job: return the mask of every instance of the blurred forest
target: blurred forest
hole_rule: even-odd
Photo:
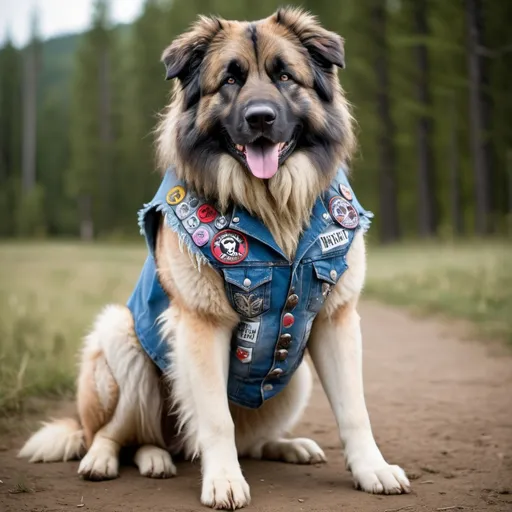
[[[510,236],[512,229],[512,37],[509,26],[512,15],[512,2],[475,0],[304,0],[299,4],[317,15],[326,27],[345,37],[347,69],[339,73],[358,123],[360,149],[353,165],[353,184],[364,205],[376,213],[374,236],[384,243],[406,238],[456,237],[493,235]],[[137,234],[136,211],[153,196],[160,179],[153,162],[152,131],[159,111],[165,106],[170,87],[159,59],[163,49],[200,14],[218,14],[225,18],[253,20],[268,16],[281,4],[272,0],[146,0],[141,16],[131,25],[111,26],[107,0],[97,0],[89,32],[41,41],[34,17],[32,41],[20,50],[7,41],[0,50],[0,237],[79,236],[83,239],[125,237]]]

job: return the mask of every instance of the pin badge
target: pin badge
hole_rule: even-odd
[[[200,227],[192,234],[192,238],[195,244],[199,247],[201,247],[205,245],[209,240],[210,236],[209,232],[206,228],[202,227]]]
[[[191,210],[189,204],[185,203],[180,203],[176,208],[176,214],[180,220],[182,220],[186,218],[191,212]]]
[[[236,357],[243,363],[248,363],[251,361],[252,357],[252,348],[247,348],[239,346],[238,346],[236,350]]]
[[[176,205],[180,203],[184,199],[186,194],[185,189],[181,186],[178,186],[171,188],[167,194],[166,199],[167,203],[171,205]]]
[[[191,208],[196,208],[199,202],[198,198],[194,196],[190,196],[188,200],[188,202]]]
[[[200,206],[197,212],[197,215],[201,222],[208,223],[212,222],[217,216],[218,214],[216,210],[211,205],[207,204],[202,204],[204,205]]]
[[[224,216],[220,216],[215,220],[214,224],[216,228],[220,230],[224,228],[227,224],[228,223],[226,217]]]
[[[198,227],[200,223],[199,218],[198,220],[197,216],[194,215],[185,220],[185,224],[186,228],[192,230]]]
[[[353,205],[345,199],[339,196],[335,196],[330,200],[329,207],[330,213],[341,226],[347,229],[353,229],[357,227],[359,223],[359,216]]]
[[[345,185],[344,184],[340,184],[339,187],[340,192],[344,198],[350,201],[353,199],[353,195],[351,189]]]
[[[236,264],[242,261],[247,257],[249,248],[247,240],[245,236],[238,232],[233,230],[225,230],[217,233],[213,238],[211,244],[211,251],[216,260],[222,263],[230,265]]]

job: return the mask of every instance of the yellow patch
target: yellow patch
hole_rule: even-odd
[[[167,194],[166,199],[167,203],[171,205],[176,205],[180,203],[185,197],[186,193],[185,189],[181,186],[178,186],[171,188]]]

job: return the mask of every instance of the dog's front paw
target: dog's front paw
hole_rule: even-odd
[[[220,509],[233,510],[245,507],[250,504],[250,490],[247,483],[241,474],[237,476],[209,477],[204,478],[202,487],[201,502],[205,505],[215,509]]]
[[[116,454],[113,454],[108,451],[104,451],[91,449],[81,461],[78,471],[78,474],[87,480],[98,481],[114,479],[118,477],[118,459]]]
[[[396,494],[409,493],[411,489],[409,481],[403,469],[396,465],[391,465],[385,463],[381,465],[352,468],[352,473],[354,481],[355,487],[364,491],[375,494]]]
[[[150,445],[144,445],[138,449],[134,457],[134,462],[138,467],[141,475],[151,478],[168,478],[176,475],[176,468],[173,463],[170,454],[165,450],[156,446]]]

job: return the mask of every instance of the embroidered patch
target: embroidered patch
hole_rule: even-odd
[[[243,321],[238,324],[236,334],[236,338],[243,341],[251,343],[256,343],[260,327],[260,322],[249,322]]]
[[[220,230],[224,228],[227,224],[227,220],[225,216],[220,216],[215,220],[214,224],[216,228]]]
[[[247,240],[245,236],[238,232],[233,230],[225,230],[217,233],[213,238],[211,244],[211,251],[216,260],[222,263],[230,265],[236,264],[244,260],[247,256],[249,248]]]
[[[343,184],[340,184],[339,187],[340,192],[344,198],[350,201],[353,199],[353,195],[351,190],[350,189],[350,188]]]
[[[247,348],[239,346],[238,346],[236,350],[236,357],[243,363],[247,363],[251,362],[252,358],[252,348]]]
[[[191,209],[188,203],[180,203],[176,208],[176,214],[180,220],[182,220],[186,218],[191,212]]]
[[[204,227],[200,227],[192,234],[192,238],[195,244],[200,247],[204,246],[209,241],[210,235],[209,231]]]
[[[329,203],[329,209],[331,214],[342,227],[349,229],[353,229],[357,227],[359,223],[359,216],[355,208],[351,203],[339,196],[334,196]]]
[[[176,205],[180,203],[184,199],[186,194],[185,189],[181,186],[175,186],[168,191],[166,198],[167,203],[171,205]]]
[[[336,230],[321,234],[319,237],[322,253],[324,253],[347,244],[349,241],[349,237],[348,232],[344,229],[336,229]]]
[[[212,222],[217,216],[218,214],[216,210],[211,205],[207,204],[202,204],[204,205],[200,206],[197,212],[197,215],[201,222],[208,223]]]
[[[196,229],[199,226],[200,222],[196,215],[193,215],[184,221],[184,224],[187,230],[192,231]]]
[[[240,313],[244,316],[251,318],[260,314],[261,314],[263,307],[263,298],[259,297],[254,294],[249,295],[241,293],[234,293],[233,297],[235,308]]]

